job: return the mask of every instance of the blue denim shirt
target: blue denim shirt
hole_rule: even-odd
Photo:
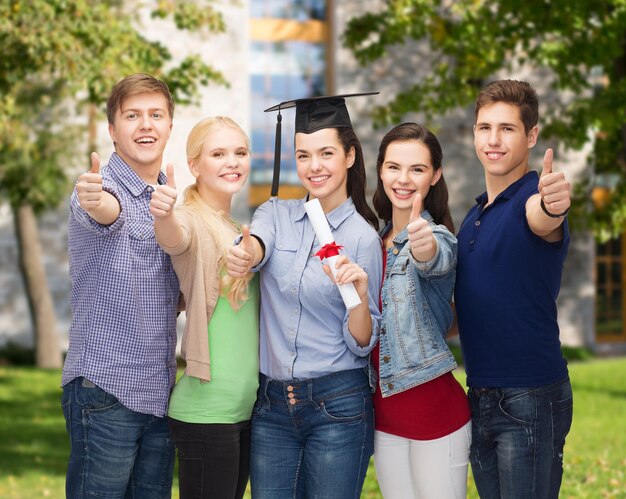
[[[411,254],[406,228],[393,239],[394,246],[388,250],[385,278],[382,290],[382,320],[379,351],[380,360],[379,375],[381,392],[384,397],[398,393],[431,380],[456,368],[456,363],[445,339],[447,331],[452,324],[453,316],[450,304],[455,281],[457,242],[455,237],[444,225],[436,225],[428,212],[424,211],[421,216],[430,222],[437,245],[437,252],[429,262],[417,262]],[[390,223],[381,232],[382,237],[392,228]]]
[[[251,233],[263,241],[265,248],[264,258],[255,270],[261,269],[260,360],[260,371],[271,379],[280,380],[316,378],[331,373],[368,366],[368,355],[378,339],[380,316],[378,301],[382,272],[381,244],[377,233],[356,210],[351,197],[326,215],[337,244],[343,245],[342,253],[361,266],[369,276],[369,307],[372,318],[372,336],[368,345],[360,346],[348,330],[348,313],[336,286],[324,272],[319,257],[315,256],[320,246],[304,208],[305,199],[295,200],[280,200],[272,198],[257,209],[251,222]]]

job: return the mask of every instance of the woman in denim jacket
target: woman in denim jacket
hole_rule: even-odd
[[[467,468],[471,434],[469,405],[463,389],[451,373],[456,364],[444,338],[454,319],[450,304],[454,287],[457,243],[448,205],[448,192],[442,172],[442,150],[436,137],[427,129],[414,123],[404,123],[389,131],[381,142],[377,162],[378,185],[373,201],[379,217],[387,223],[381,232],[386,260],[385,276],[382,291],[382,321],[379,344],[372,354],[373,363],[379,374],[379,383],[374,398],[375,416],[375,462],[380,488],[385,498],[417,498],[458,499],[466,496]]]

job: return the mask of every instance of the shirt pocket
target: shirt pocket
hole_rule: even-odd
[[[159,257],[154,232],[153,223],[151,219],[135,218],[127,221],[128,227],[129,244],[132,252],[134,264],[140,267],[160,265]]]
[[[295,242],[289,241],[278,241],[275,245],[272,253],[266,265],[266,268],[269,273],[276,277],[282,277],[292,270],[295,263],[298,247]]]

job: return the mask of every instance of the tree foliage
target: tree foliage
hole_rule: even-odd
[[[72,155],[71,143],[83,138],[78,130],[70,125],[72,116],[80,115],[80,109],[68,109],[68,102],[102,105],[116,81],[125,75],[136,72],[148,72],[167,81],[178,104],[190,103],[196,97],[198,86],[211,83],[226,84],[222,75],[212,67],[203,62],[199,54],[191,53],[181,61],[174,62],[165,42],[148,40],[139,30],[140,20],[136,13],[139,2],[72,0],[15,0],[0,3],[0,45],[4,48],[0,63],[0,192],[12,203],[29,202],[38,211],[58,204],[65,193],[61,186],[65,180],[65,166],[60,159]],[[210,32],[220,32],[226,29],[221,15],[209,1],[156,1],[146,2],[154,17],[173,21],[177,28]]]
[[[593,140],[592,163],[597,174],[613,175],[618,179],[611,200],[604,208],[596,209],[587,201],[594,178],[590,174],[577,189],[576,211],[601,240],[615,236],[626,230],[626,0],[547,0],[532,2],[517,0],[389,0],[382,11],[365,14],[350,21],[344,36],[344,43],[364,65],[391,54],[400,45],[416,41],[429,46],[431,72],[398,94],[389,104],[375,108],[374,119],[379,124],[397,122],[409,111],[421,111],[428,119],[473,102],[480,87],[496,72],[524,67],[540,70],[560,99],[542,101],[547,107],[542,116],[542,135],[556,138],[567,147],[578,148]]]
[[[211,83],[226,84],[222,75],[203,61],[199,54],[190,52],[182,61],[174,61],[165,41],[149,40],[140,30],[141,14],[151,10],[152,16],[174,24],[179,29],[217,33],[225,30],[222,16],[209,0],[147,0],[143,2],[72,0],[8,0],[0,3],[0,44],[2,51],[0,62],[0,196],[9,201],[14,215],[20,258],[35,334],[38,366],[59,367],[61,356],[57,348],[55,317],[49,291],[45,287],[45,273],[34,214],[55,206],[66,197],[68,190],[67,166],[77,155],[77,148],[88,143],[85,124],[93,117],[91,110],[105,101],[113,85],[125,75],[137,72],[151,73],[167,82],[178,105],[189,103],[197,96],[199,86]],[[86,147],[77,156],[87,161]],[[89,119],[81,118],[81,114],[89,114]]]

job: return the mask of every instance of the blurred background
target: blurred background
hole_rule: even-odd
[[[206,116],[227,115],[239,123],[251,136],[253,156],[251,181],[235,200],[234,218],[248,222],[255,207],[268,199],[274,148],[275,113],[264,114],[263,110],[282,101],[310,96],[378,90],[380,95],[348,102],[352,121],[364,147],[370,198],[376,184],[375,167],[378,142],[393,125],[407,120],[424,123],[436,132],[444,150],[444,170],[456,227],[484,186],[482,168],[473,151],[473,102],[481,86],[501,77],[530,81],[540,96],[540,141],[531,153],[531,165],[540,172],[542,156],[548,146],[555,149],[555,169],[564,171],[574,185],[575,203],[571,213],[572,237],[558,304],[562,344],[572,359],[626,354],[626,237],[626,4],[621,0],[561,0],[526,2],[514,0],[235,0],[136,0],[114,1],[64,0],[0,0],[0,304],[0,361],[4,366],[27,365],[59,369],[66,348],[70,318],[66,231],[69,195],[76,176],[89,168],[89,151],[97,151],[105,163],[112,151],[103,105],[113,85],[126,74],[145,71],[167,81],[176,99],[174,127],[163,161],[175,164],[178,185],[191,183],[184,152],[187,133],[195,123]],[[293,162],[293,110],[284,111],[280,198],[303,196]],[[626,398],[623,371],[615,380]]]
[[[624,282],[626,198],[625,178],[626,158],[626,8],[622,1],[497,2],[277,0],[205,1],[128,0],[124,1],[39,0],[26,2],[4,0],[0,6],[0,41],[3,51],[0,77],[0,347],[35,348],[38,366],[60,367],[70,319],[66,239],[68,197],[74,177],[89,167],[88,152],[96,150],[105,162],[112,151],[103,104],[113,84],[127,74],[140,71],[152,73],[168,81],[177,101],[172,135],[164,159],[174,164],[181,184],[190,183],[184,150],[187,133],[195,123],[206,116],[229,115],[243,126],[252,139],[253,167],[250,184],[235,201],[235,217],[247,222],[253,209],[269,197],[274,141],[275,114],[262,111],[283,100],[310,96],[378,90],[380,95],[350,101],[348,105],[365,153],[370,194],[375,186],[375,162],[378,143],[388,128],[402,121],[419,121],[434,129],[442,144],[452,212],[457,226],[484,186],[482,170],[472,147],[473,101],[482,85],[497,78],[527,79],[540,94],[540,141],[531,154],[531,165],[540,170],[545,148],[555,148],[555,166],[576,182],[577,203],[570,219],[574,229],[559,302],[562,344],[604,354],[626,353],[626,335]],[[293,110],[284,110],[280,197],[301,196],[293,158]]]

